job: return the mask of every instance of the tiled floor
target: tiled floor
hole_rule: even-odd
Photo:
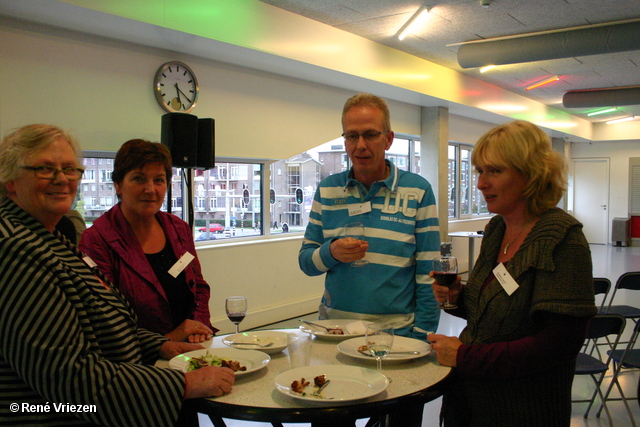
[[[591,245],[594,277],[608,277],[614,285],[616,280],[622,273],[629,271],[640,271],[640,247],[613,247],[609,245]],[[603,410],[600,418],[595,417],[599,404],[592,408],[588,419],[584,419],[583,415],[588,403],[574,403],[571,427],[591,427],[610,426],[609,420]],[[615,427],[627,427],[633,425],[623,403],[619,401],[609,401],[608,406],[612,416],[612,422]],[[594,383],[589,376],[579,376],[574,379],[573,392],[573,398],[577,400],[589,398],[595,389]],[[464,321],[444,313],[441,320],[438,332],[449,335],[457,335],[464,326]],[[622,375],[621,381],[625,395],[633,397],[637,396],[637,389],[639,378],[639,370],[629,370]],[[438,416],[441,403],[441,398],[426,404],[422,427],[438,427]],[[231,420],[225,420],[228,427],[271,427],[269,423],[256,423]],[[636,399],[628,401],[634,417],[640,424],[640,406]],[[280,328],[297,327],[299,323],[297,319],[291,319],[271,326]],[[212,426],[209,420],[202,418],[200,426]],[[310,320],[317,319],[316,313],[302,317]],[[609,383],[611,371],[605,379],[603,390]],[[362,420],[357,427],[363,427],[367,420]],[[620,397],[615,390],[610,397]],[[305,424],[284,424],[291,426],[305,426]],[[619,302],[616,296],[616,303],[625,303],[624,299]],[[632,329],[631,325],[626,329]]]

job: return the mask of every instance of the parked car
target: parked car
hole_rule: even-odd
[[[224,232],[225,229],[223,225],[216,223],[210,223],[209,228],[209,232],[214,233],[220,233]],[[206,227],[202,227],[198,229],[198,231],[203,232],[207,231]]]

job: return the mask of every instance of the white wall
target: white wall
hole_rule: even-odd
[[[79,139],[83,149],[115,151],[129,138],[143,138],[158,141],[160,137],[160,118],[165,112],[157,105],[153,92],[152,80],[157,68],[168,60],[180,60],[189,64],[197,75],[200,87],[198,104],[192,113],[200,117],[216,118],[216,156],[280,159],[286,158],[339,136],[341,132],[340,117],[343,103],[353,92],[208,60],[55,29],[35,27],[0,18],[0,132],[2,136],[15,127],[38,122],[54,124],[73,131]],[[243,293],[249,300],[250,313],[243,323],[243,327],[254,327],[316,311],[324,288],[323,277],[307,277],[299,269],[296,257],[301,244],[301,235],[290,239],[266,239],[250,243],[199,246],[198,252],[205,277],[212,287],[211,309],[213,324],[224,332],[231,332],[232,326],[224,314],[224,297]],[[392,126],[398,133],[420,134],[420,107],[391,100]]]
[[[616,217],[629,217],[629,157],[640,157],[640,140],[633,140],[631,141],[602,141],[590,143],[576,143],[572,144],[571,151],[572,158],[608,158],[610,163],[610,189],[609,214],[610,220]]]
[[[216,118],[216,155],[221,156],[279,159],[285,158],[332,139],[341,133],[339,117],[343,103],[354,92],[199,58],[73,32],[26,24],[0,17],[0,134],[22,125],[38,122],[54,124],[73,130],[86,150],[117,150],[123,142],[133,137],[159,140],[161,115],[165,113],[156,103],[152,89],[152,80],[157,68],[168,60],[180,60],[189,64],[197,74],[201,91],[194,115]],[[249,297],[250,313],[243,326],[257,326],[315,311],[323,288],[323,276],[311,278],[300,273],[297,263],[300,235],[289,239],[262,240],[247,244],[201,246],[198,251],[205,277],[212,286],[211,310],[214,323],[224,331],[231,331],[231,324],[225,318],[223,308],[224,296],[241,293]],[[640,152],[633,142],[574,146],[574,156],[612,156],[610,149],[615,153],[612,162],[612,188],[626,188],[628,164],[623,161],[629,150],[639,157]],[[393,127],[396,132],[420,135],[420,106],[390,100]],[[492,125],[463,117],[450,116],[451,139],[471,143]],[[485,221],[451,223],[450,231],[477,231],[484,227]],[[626,195],[617,196],[612,202],[612,216],[623,216],[626,211]],[[461,242],[453,249],[457,256],[466,261],[466,246]]]

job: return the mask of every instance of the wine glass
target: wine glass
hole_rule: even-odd
[[[366,240],[365,239],[365,228],[363,222],[353,222],[344,226],[344,232],[345,238],[350,238],[362,241]],[[356,267],[360,267],[369,264],[369,261],[363,259],[352,261],[351,266]]]
[[[367,350],[376,358],[378,372],[382,370],[382,358],[384,358],[392,348],[394,337],[394,331],[393,327],[387,324],[374,323],[367,325],[365,335],[365,341],[367,346]]]
[[[239,326],[240,322],[244,319],[247,313],[247,301],[246,297],[242,296],[234,296],[226,298],[225,309],[228,317],[231,322],[235,324],[236,334],[239,333]]]
[[[433,263],[434,278],[436,279],[439,285],[449,287],[454,284],[457,278],[458,268],[457,259],[453,256],[449,255],[443,256],[445,255],[434,258]],[[448,309],[454,309],[458,306],[449,302],[449,296],[448,292],[444,303],[439,304],[439,308],[447,310]]]

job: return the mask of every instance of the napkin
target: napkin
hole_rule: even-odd
[[[366,326],[372,322],[355,321],[350,323],[345,326],[346,331],[350,334],[365,334],[366,330]]]

